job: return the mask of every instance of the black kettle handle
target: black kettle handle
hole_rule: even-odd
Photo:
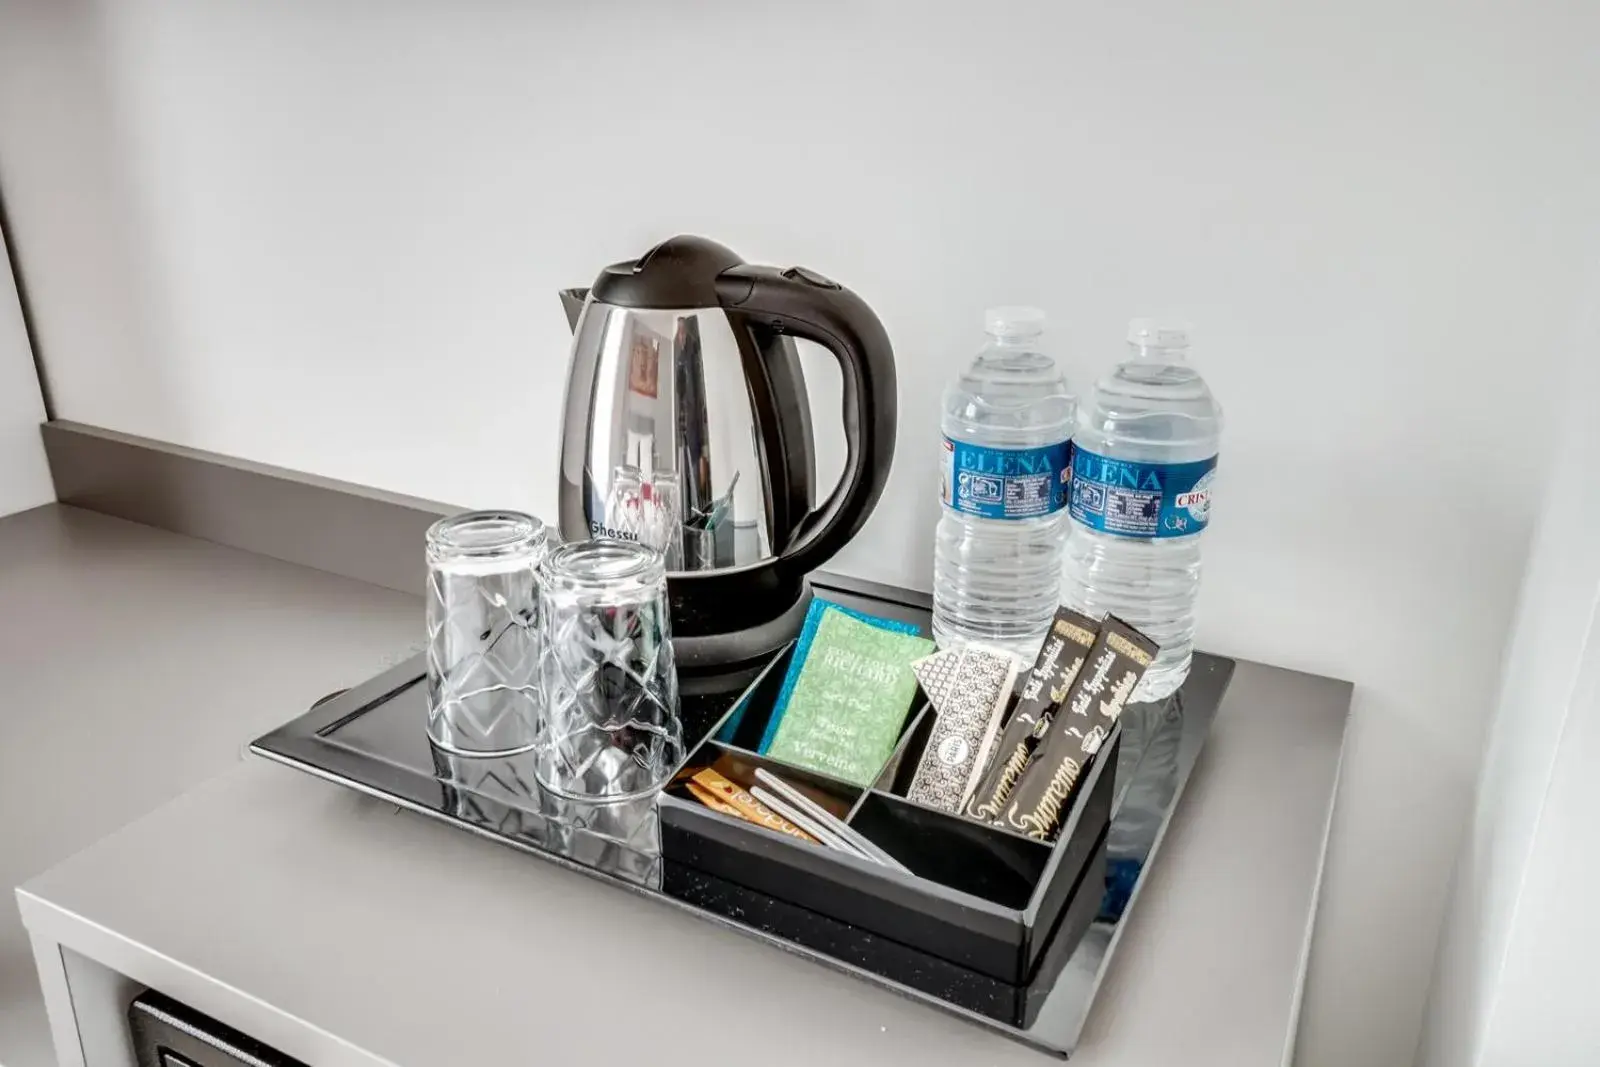
[[[788,544],[779,546],[781,563],[805,575],[838,552],[861,528],[887,483],[895,446],[897,415],[897,383],[892,347],[880,320],[855,293],[820,275],[799,266],[786,269],[740,264],[717,275],[716,288],[720,305],[747,318],[754,325],[815,342],[831,351],[842,367],[843,417],[847,449],[844,474],[827,500],[800,523]]]

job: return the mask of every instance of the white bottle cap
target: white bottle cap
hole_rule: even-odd
[[[1029,306],[1000,306],[987,309],[984,316],[985,333],[1000,338],[1026,338],[1041,335],[1045,326],[1045,312],[1038,308]]]
[[[1130,321],[1127,334],[1127,342],[1140,347],[1159,348],[1188,348],[1190,341],[1190,329],[1186,324],[1149,318],[1135,318]]]

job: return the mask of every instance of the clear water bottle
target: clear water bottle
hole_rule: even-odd
[[[1189,338],[1186,328],[1140,319],[1129,326],[1130,356],[1096,386],[1081,409],[1074,439],[1069,531],[1063,570],[1062,600],[1091,616],[1113,613],[1148,634],[1162,649],[1132,699],[1160,700],[1178,688],[1190,669],[1195,618],[1194,605],[1200,578],[1200,539],[1207,525],[1222,422],[1221,408],[1187,358]]]
[[[1059,578],[1066,513],[1070,443],[1077,403],[1055,361],[1039,349],[1045,314],[1034,308],[1004,307],[987,310],[984,324],[990,340],[943,396],[941,490],[944,507],[936,535],[932,635],[942,649],[974,643],[1010,651],[1030,665],[1040,646],[1059,601]]]

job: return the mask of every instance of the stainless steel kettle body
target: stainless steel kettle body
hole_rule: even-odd
[[[574,334],[562,430],[559,523],[564,538],[612,537],[646,542],[666,555],[678,658],[686,666],[711,666],[751,660],[782,646],[797,630],[809,598],[804,577],[846,543],[866,519],[886,483],[895,440],[895,378],[892,351],[878,318],[854,294],[812,271],[749,266],[722,245],[682,236],[657,246],[640,259],[607,267],[590,290],[562,293]],[[847,461],[841,483],[818,508],[815,503],[814,450],[808,397],[791,335],[815,340],[837,356],[843,371]]]

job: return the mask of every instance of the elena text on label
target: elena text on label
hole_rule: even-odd
[[[1202,532],[1209,520],[1211,491],[1217,457],[1188,463],[1160,464],[1112,459],[1080,448],[1074,451],[1070,507],[1073,518],[1085,526],[1104,533],[1143,538],[1182,537]]]

